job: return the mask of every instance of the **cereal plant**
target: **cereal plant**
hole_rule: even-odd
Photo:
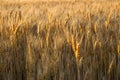
[[[31,0],[27,1],[23,0],[17,1],[18,0],[13,1],[13,0],[8,1],[0,0],[0,80],[120,80],[120,22],[120,1],[118,0],[114,1],[110,0],[89,0],[91,1],[83,0],[76,0],[72,1],[68,0],[60,0],[62,1],[54,0],[56,1],[48,0],[34,0],[36,1]]]

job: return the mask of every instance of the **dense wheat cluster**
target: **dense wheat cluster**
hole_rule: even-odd
[[[34,3],[30,2],[28,3],[24,2],[18,3],[9,3],[1,2],[0,5],[0,80],[120,80],[120,2],[118,1],[115,2],[111,1],[92,1],[86,2],[88,1],[58,2],[53,1],[49,2],[38,2]]]

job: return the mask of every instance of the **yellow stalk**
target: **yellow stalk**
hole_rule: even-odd
[[[30,43],[28,45],[28,55],[30,63],[32,63],[33,59],[32,61],[32,53]]]
[[[117,50],[120,57],[120,40],[118,45],[117,48]]]

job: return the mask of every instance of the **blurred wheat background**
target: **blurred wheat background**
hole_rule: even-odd
[[[22,0],[20,2],[16,0],[15,2],[11,1],[12,2],[0,0],[0,5],[0,80],[120,80],[120,0],[113,1],[111,0],[107,1],[99,0],[95,1],[95,0],[88,1],[84,0],[80,1],[51,1],[30,1],[29,2]]]

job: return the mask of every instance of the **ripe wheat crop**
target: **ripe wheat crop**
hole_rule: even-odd
[[[100,0],[94,1],[95,0],[88,1],[84,0],[78,1],[80,0],[72,1],[37,1],[33,2],[33,1],[28,2],[23,0],[16,2],[18,1],[12,2],[14,1],[6,2],[1,0],[0,3],[0,80],[120,80],[120,1],[118,0],[114,1],[110,0],[110,1],[105,0],[105,1]]]

